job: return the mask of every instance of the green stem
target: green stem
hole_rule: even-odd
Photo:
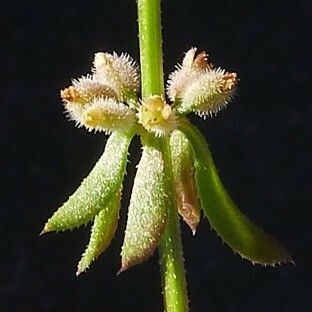
[[[138,13],[139,33],[140,56],[142,93],[142,99],[152,95],[163,95],[164,91],[163,72],[162,46],[160,8],[160,0],[137,0]]]
[[[166,229],[162,239],[161,244],[159,249],[163,291],[165,311],[168,312],[189,312],[186,282],[183,255],[180,226],[179,218],[175,199],[176,197],[171,162],[172,164],[169,142],[168,138],[164,139],[163,148],[165,167],[165,171],[167,174],[166,186],[169,193],[168,200],[168,217]]]
[[[169,139],[163,139],[163,151],[165,164],[165,168],[167,176],[166,183],[168,194],[168,218],[165,232],[160,245],[160,261],[165,312],[188,312],[188,303],[183,256],[179,218],[175,201],[175,196],[169,143]],[[154,95],[164,96],[163,66],[162,51],[160,0],[137,0],[139,30],[140,52],[141,81],[142,89],[142,98]]]

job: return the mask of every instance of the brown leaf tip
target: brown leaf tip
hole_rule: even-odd
[[[129,269],[130,266],[126,265],[127,264],[122,263],[121,267],[116,274],[116,276],[118,276],[125,271]]]

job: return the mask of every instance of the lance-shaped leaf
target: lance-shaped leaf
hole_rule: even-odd
[[[58,231],[62,231],[75,228],[87,223],[109,203],[112,197],[120,188],[122,183],[126,168],[128,148],[133,135],[132,133],[122,133],[114,132],[108,139],[104,152],[99,160],[88,176],[81,184],[74,194],[69,197],[68,201],[61,206],[48,221],[45,226],[43,232]]]
[[[166,192],[165,187],[164,164],[162,152],[154,143],[144,145],[142,156],[139,163],[134,183],[129,207],[127,224],[124,241],[121,254],[122,258],[122,264],[120,272],[147,259],[151,256],[158,245],[162,234],[164,230],[167,215],[167,211],[165,202]]]
[[[193,155],[190,144],[185,136],[182,132],[177,130],[173,132],[170,138],[170,144],[173,174],[176,191],[175,193],[177,197],[176,200],[179,212],[183,219],[189,226],[194,235],[200,220],[200,209],[194,174],[194,164]]]
[[[90,239],[86,249],[79,263],[76,275],[78,275],[86,270],[90,265],[109,245],[114,235],[117,226],[119,214],[120,202],[120,192],[118,192],[112,199],[109,204],[96,215],[91,231]]]
[[[266,234],[258,227],[249,220],[246,216],[241,213],[224,188],[218,174],[208,147],[206,142],[199,131],[194,127],[184,122],[180,130],[186,135],[192,146],[194,154],[196,178],[198,190],[204,213],[217,233],[233,250],[254,263],[259,263],[265,265],[273,265],[283,262],[294,262],[279,242],[270,236]]]

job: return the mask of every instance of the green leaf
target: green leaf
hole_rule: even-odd
[[[153,139],[155,140],[144,145],[141,159],[139,163],[134,183],[129,207],[127,224],[124,241],[121,254],[122,258],[122,265],[120,272],[147,259],[151,256],[158,245],[165,226],[167,214],[167,210],[165,198],[166,196],[164,168],[164,163],[163,156],[158,144],[159,139]]]
[[[108,206],[99,212],[95,219],[91,230],[91,234],[89,242],[87,247],[78,265],[77,276],[81,273],[85,271],[90,265],[109,245],[114,235],[117,226],[119,214],[120,202],[120,192],[118,192],[112,199]]]
[[[179,213],[192,230],[194,235],[200,220],[200,208],[194,174],[194,163],[192,149],[189,142],[183,133],[177,130],[173,132],[170,138],[170,145],[172,166],[174,183],[176,197],[176,201]]]
[[[265,233],[248,219],[245,215],[243,215],[227,193],[220,179],[207,144],[200,132],[190,124],[184,123],[181,126],[181,130],[188,138],[193,148],[195,163],[196,176],[198,189],[204,213],[217,233],[232,249],[243,257],[255,263],[259,263],[265,265],[273,265],[283,262],[294,262],[279,242]]]
[[[111,199],[121,187],[126,168],[128,148],[134,133],[115,132],[108,138],[104,153],[99,160],[88,176],[81,184],[74,194],[69,197],[68,201],[61,206],[48,221],[45,226],[43,232],[62,231],[75,228],[87,223],[101,210],[107,206]]]

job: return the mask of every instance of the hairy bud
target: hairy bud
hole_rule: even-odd
[[[102,83],[111,87],[117,94],[119,100],[125,100],[129,95],[137,92],[139,88],[139,80],[138,67],[131,57],[127,54],[122,53],[119,57],[115,52],[113,54],[105,53],[100,52],[95,54],[94,63],[94,75],[98,81]]]
[[[171,132],[176,128],[176,120],[171,108],[163,99],[162,97],[158,96],[152,96],[142,101],[142,105],[138,108],[138,117],[139,121],[144,127],[144,128],[150,132],[154,132],[158,136],[162,136]]]
[[[107,85],[100,83],[94,79],[94,76],[88,75],[72,81],[72,85],[62,90],[60,94],[64,104],[68,117],[75,122],[78,127],[81,127],[83,124],[83,114],[85,110],[90,104],[93,101],[97,98],[107,98],[107,97],[115,99],[117,96],[116,92],[110,87]]]
[[[212,115],[224,108],[232,97],[237,83],[237,73],[227,73],[218,67],[217,69],[208,69],[191,83],[191,84],[187,86],[184,93],[180,104],[177,108],[177,111],[181,114],[185,114],[193,112],[201,116]]]
[[[83,112],[82,117],[81,123],[90,131],[94,130],[99,131],[103,131],[107,134],[117,130],[117,131],[124,130],[130,128],[134,124],[135,120],[135,111],[131,110],[126,104],[116,102],[114,99],[104,98],[100,98],[93,101],[87,109]]]
[[[167,94],[170,100],[173,102],[182,97],[184,91],[187,85],[188,85],[201,74],[202,74],[204,70],[208,68],[212,68],[212,64],[208,64],[208,54],[204,51],[200,53],[195,57],[196,52],[198,48],[191,48],[185,55],[183,60],[182,65],[177,65],[176,67],[177,69],[169,75],[169,78],[167,84]]]
[[[76,79],[72,81],[72,86],[70,86],[61,91],[61,97],[65,104],[70,102],[71,103],[79,105],[84,105],[90,102],[95,98],[100,97],[107,97],[116,98],[117,96],[116,92],[111,88],[107,85],[99,82],[91,75],[87,75],[80,78],[76,80]]]

